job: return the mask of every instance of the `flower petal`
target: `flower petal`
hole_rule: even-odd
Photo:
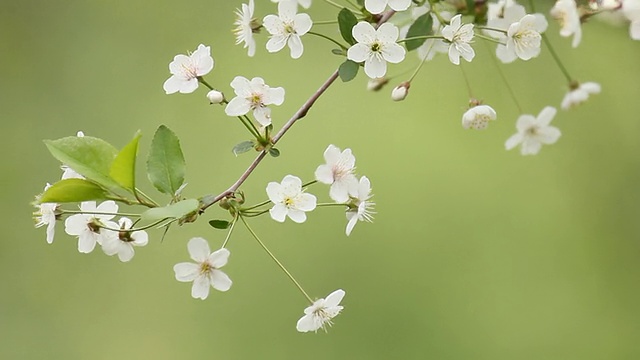
[[[192,287],[191,294],[193,298],[199,298],[203,300],[207,298],[209,293],[210,286],[210,282],[208,277],[204,275],[199,275],[194,281]]]
[[[176,280],[183,282],[190,282],[194,280],[198,276],[200,269],[199,265],[192,263],[184,262],[176,264],[173,268],[175,275]]]
[[[384,60],[377,57],[371,57],[365,61],[365,67],[364,65],[365,73],[371,78],[379,78],[383,77],[386,73],[387,66]]]
[[[217,270],[213,270],[210,274],[210,278],[211,286],[215,289],[219,291],[226,291],[230,289],[232,282],[230,278],[223,271]]]
[[[251,102],[244,98],[237,96],[232,99],[227,105],[225,109],[225,113],[229,116],[239,116],[247,114],[251,109],[252,105]]]
[[[359,63],[368,60],[371,55],[370,47],[362,43],[357,43],[349,48],[347,52],[347,58],[352,61]]]
[[[301,223],[305,222],[307,217],[305,212],[300,210],[294,209],[289,209],[287,213],[288,217],[293,221],[297,223]]]
[[[208,243],[204,238],[199,237],[195,237],[189,240],[187,245],[190,256],[192,259],[199,263],[201,263],[207,260],[211,252]]]
[[[273,220],[280,222],[284,222],[287,214],[288,210],[284,204],[278,203],[280,204],[275,204],[269,211],[270,214]]]
[[[215,251],[208,257],[208,261],[214,268],[218,269],[224,266],[228,261],[228,257],[230,256],[230,252],[227,248],[222,248]]]

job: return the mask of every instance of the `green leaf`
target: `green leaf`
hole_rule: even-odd
[[[132,141],[124,147],[122,149],[117,155],[110,168],[110,177],[123,187],[131,191],[135,191],[135,175],[136,161],[139,143],[141,135],[138,131]]]
[[[214,228],[223,230],[229,228],[231,224],[229,221],[225,220],[210,220],[209,222],[210,226],[211,226]]]
[[[408,30],[406,38],[410,38],[415,37],[431,35],[433,31],[432,27],[433,23],[433,20],[430,13],[427,13],[417,18]],[[414,40],[410,40],[405,43],[407,50],[410,51],[414,50],[422,45],[427,39],[416,39]]]
[[[173,195],[184,182],[185,170],[185,162],[178,137],[166,126],[161,125],[157,130],[152,141],[150,151],[147,162],[147,171],[149,179],[156,188],[161,192],[166,194]]]
[[[72,178],[59,181],[47,189],[39,199],[39,203],[56,203],[79,202],[93,200],[101,200],[107,198],[107,191],[99,185],[89,180]]]
[[[54,140],[45,140],[44,142],[51,154],[58,160],[71,168],[88,179],[92,180],[107,188],[120,188],[119,184],[112,179],[109,174],[111,164],[115,158],[118,152],[116,148],[102,139],[87,136],[83,137],[72,136]]]
[[[174,204],[169,205],[164,207],[152,208],[148,210],[141,214],[142,220],[149,221],[155,221],[165,219],[178,219],[183,217],[198,210],[200,204],[197,199],[187,199]]]
[[[280,151],[278,149],[274,148],[270,148],[269,150],[269,154],[273,157],[276,158],[274,157],[279,157],[280,155]]]
[[[353,37],[352,33],[352,29],[358,22],[356,17],[348,8],[343,8],[338,15],[338,22],[341,35],[346,42],[350,45],[357,43]]]
[[[356,76],[358,72],[359,66],[359,64],[354,62],[350,60],[347,60],[341,64],[339,68],[339,75],[341,79],[343,82],[347,82],[353,80]]]
[[[234,146],[232,150],[233,154],[237,156],[240,154],[247,152],[254,149],[255,143],[255,142],[251,140],[247,140],[240,143]]]

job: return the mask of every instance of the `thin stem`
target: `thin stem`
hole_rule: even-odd
[[[262,215],[270,211],[271,210],[267,209],[262,211],[257,212],[253,212],[253,211],[248,213],[244,212],[243,211],[243,216],[248,217],[257,217]]]
[[[302,188],[305,188],[318,182],[317,180],[313,180],[311,181],[310,181],[302,185]]]
[[[340,206],[344,207],[348,205],[341,203],[318,203],[317,202],[316,207],[327,207],[336,206]]]
[[[352,12],[357,14],[361,14],[361,11],[357,10],[355,10],[359,7],[355,6],[357,8],[355,9],[349,9],[349,8],[336,3],[330,0],[325,0],[325,2],[339,9],[347,8]]]
[[[267,204],[271,202],[270,200],[266,200],[262,202],[247,208],[241,208],[240,210],[244,212],[245,211],[252,210],[258,208]]]
[[[225,247],[230,239],[232,233],[234,229],[237,222],[237,218],[239,218],[236,216],[231,223],[229,232],[228,232],[226,237],[221,247],[221,248],[225,248]]]
[[[468,92],[470,98],[474,98],[471,86],[469,80],[465,71],[462,62],[459,66],[463,75]]]
[[[495,43],[503,45],[505,45],[504,43],[497,39],[495,39],[491,37],[476,33],[475,36],[476,37],[489,41]]]
[[[140,194],[143,197],[148,201],[149,201],[152,206],[153,204],[153,207],[159,207],[160,205],[147,195],[141,190],[136,188],[136,193]],[[144,203],[143,205],[145,205]]]
[[[260,136],[255,127],[249,120],[249,124],[245,119],[245,117],[241,116],[237,116],[238,118],[245,127],[256,139],[260,139]]]
[[[440,35],[426,35],[422,36],[419,36],[411,37],[403,39],[396,41],[396,43],[401,43],[414,40],[427,39],[444,39],[444,37]]]
[[[119,232],[133,232],[138,231],[145,230],[160,224],[167,220],[166,218],[157,221],[148,225],[143,226],[138,228],[122,229],[116,229],[110,228],[106,226],[98,226],[101,228],[112,231]],[[176,221],[178,219],[174,219],[170,222]]]
[[[424,57],[423,58],[420,63],[411,76],[408,81],[410,83],[412,82],[415,77],[419,72],[423,66],[426,61],[427,58],[434,45],[435,44],[431,44],[427,50]]]
[[[503,29],[496,28],[484,26],[478,25],[474,27],[482,30],[486,30],[498,32],[502,33],[507,34],[507,31]]]
[[[214,90],[214,88],[200,76],[197,77],[197,78],[200,83],[201,83],[208,88],[210,89],[208,90]]]
[[[548,39],[548,38],[545,34],[541,34],[542,38],[549,50],[556,63],[565,77],[569,83],[573,82],[573,80],[569,73],[565,67]]]
[[[103,215],[123,216],[134,217],[139,217],[142,215],[138,214],[129,213],[109,212],[90,211],[74,210],[66,210],[62,209],[60,214],[82,214]]]
[[[336,20],[327,20],[325,21],[313,21],[313,25],[323,25],[336,24],[339,22]]]
[[[318,33],[312,31],[308,31],[307,34],[309,34],[317,36],[323,38],[332,42],[337,45],[343,50],[347,50],[347,47],[346,47],[342,44],[328,36]]]
[[[522,108],[516,96],[514,91],[501,68],[497,60],[495,55],[492,50],[486,42],[485,46],[490,55],[490,56],[502,80],[506,86],[510,94],[520,113],[524,113],[523,112]]]
[[[265,251],[276,263],[280,268],[289,278],[295,285],[298,289],[311,304],[315,303],[308,294],[304,290],[302,287],[286,268],[284,266],[273,254],[260,239],[257,235],[245,220],[243,216],[240,216],[240,218],[248,230],[251,234]]]

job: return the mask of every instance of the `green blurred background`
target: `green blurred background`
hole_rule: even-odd
[[[206,101],[203,87],[191,95],[165,95],[162,88],[173,55],[195,49],[200,42],[210,46],[217,65],[207,80],[230,95],[229,81],[236,75],[263,77],[269,85],[286,87],[286,102],[273,110],[275,127],[280,126],[340,63],[325,40],[304,36],[305,54],[293,61],[286,51],[269,55],[264,48],[266,35],[259,35],[257,56],[249,58],[232,36],[233,11],[242,1],[44,1],[22,0],[0,4],[0,108],[3,158],[1,214],[5,225],[0,252],[0,359],[19,359],[629,359],[640,359],[640,115],[640,43],[629,39],[627,27],[615,27],[592,21],[584,27],[584,41],[576,50],[550,26],[549,36],[572,74],[580,80],[601,82],[604,91],[577,109],[559,112],[553,123],[564,132],[559,142],[532,158],[503,150],[519,113],[499,77],[482,40],[476,42],[477,59],[464,65],[476,94],[497,110],[499,119],[484,132],[464,131],[459,124],[468,100],[461,71],[442,56],[424,67],[405,102],[394,103],[389,100],[390,85],[379,93],[366,92],[364,73],[351,83],[336,83],[279,145],[282,157],[267,159],[243,187],[251,203],[264,200],[266,183],[291,173],[310,180],[328,143],[354,149],[359,173],[372,179],[377,209],[375,224],[359,223],[350,237],[344,235],[346,220],[339,209],[317,208],[304,225],[274,222],[266,216],[253,222],[254,228],[313,296],[323,297],[337,288],[345,288],[344,310],[328,333],[299,334],[294,327],[307,303],[249,235],[239,227],[229,246],[233,254],[225,270],[235,283],[228,293],[213,292],[205,302],[190,298],[190,285],[176,282],[171,266],[188,258],[186,243],[192,236],[204,236],[215,249],[225,236],[209,227],[206,220],[225,216],[219,208],[212,208],[197,223],[173,229],[161,244],[159,231],[152,231],[150,245],[137,249],[133,262],[122,263],[98,249],[89,255],[78,254],[76,240],[64,233],[60,222],[54,244],[46,244],[44,229],[33,229],[30,203],[46,182],[59,180],[59,164],[49,155],[41,140],[74,135],[78,129],[123,147],[139,128],[143,133],[141,157],[145,156],[155,128],[164,123],[180,136],[188,165],[187,196],[195,197],[227,188],[253,159],[251,153],[235,158],[229,149],[246,138],[242,127]],[[502,67],[527,113],[536,114],[547,104],[558,107],[567,88],[561,74],[546,49],[539,58]],[[394,86],[418,63],[412,53],[404,63],[390,68]],[[318,0],[309,11],[314,20],[331,20],[335,9]],[[257,18],[276,11],[272,2],[257,1]],[[309,190],[327,202],[327,187],[318,185]],[[316,26],[314,30],[338,36],[332,26]]]

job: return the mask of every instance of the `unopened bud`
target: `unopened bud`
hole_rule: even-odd
[[[211,90],[206,95],[211,104],[219,104],[223,102],[224,100],[224,96],[222,92],[215,90]]]
[[[392,100],[397,101],[401,101],[405,99],[407,97],[409,88],[410,88],[410,83],[408,82],[403,82],[392,90],[391,96]]]
[[[369,80],[367,84],[367,90],[370,91],[378,91],[382,89],[388,82],[389,81],[386,77],[382,77],[380,78],[374,78]]]

